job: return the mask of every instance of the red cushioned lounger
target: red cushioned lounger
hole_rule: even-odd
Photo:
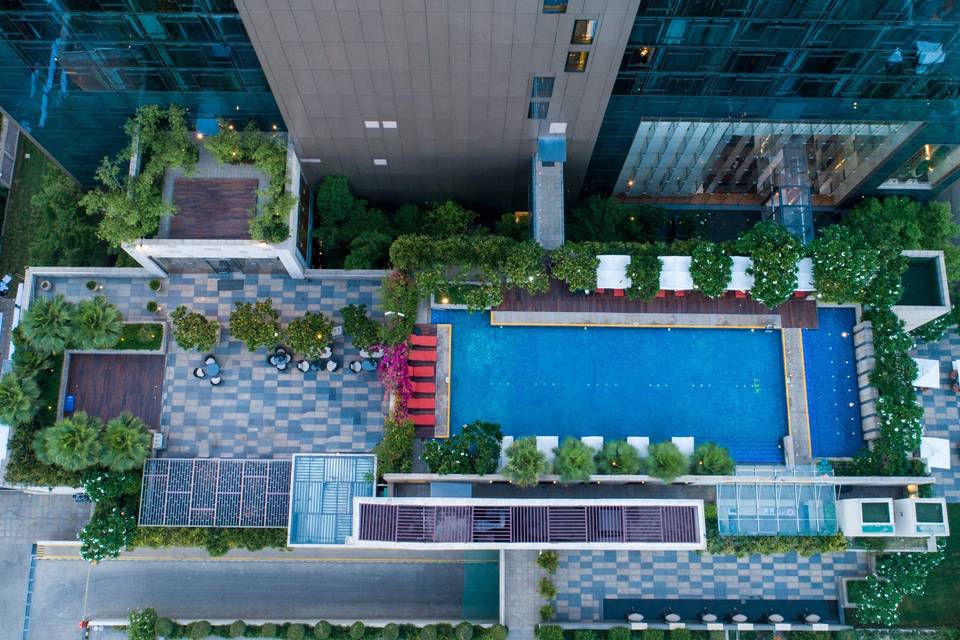
[[[428,398],[412,398],[407,401],[407,409],[435,409],[435,398],[430,397]]]
[[[437,354],[435,350],[418,350],[414,349],[409,351],[408,356],[408,360],[416,362],[436,362]]]
[[[409,375],[415,378],[422,377],[431,378],[435,378],[435,370],[433,367],[425,366],[408,366]]]
[[[417,426],[435,426],[436,422],[435,415],[433,414],[410,414],[409,419]]]
[[[432,335],[410,335],[409,340],[410,344],[414,346],[432,347],[436,347],[437,343],[437,337]]]
[[[423,382],[413,382],[412,385],[413,391],[416,393],[427,393],[432,394],[436,392],[436,387],[435,383]]]

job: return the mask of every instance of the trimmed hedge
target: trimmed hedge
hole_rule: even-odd
[[[707,537],[707,552],[716,555],[732,555],[740,557],[757,554],[767,554],[795,552],[802,556],[809,556],[824,553],[841,552],[847,550],[847,539],[840,533],[828,536],[720,536],[718,524],[716,504],[708,503],[704,505]]]
[[[506,640],[508,631],[506,627],[495,625],[486,627],[465,622],[455,626],[448,624],[428,625],[422,628],[413,625],[391,623],[382,628],[368,627],[359,621],[349,626],[333,625],[323,620],[312,627],[299,623],[265,623],[261,625],[249,624],[239,620],[227,625],[213,625],[205,621],[196,621],[185,625],[163,618],[158,620],[152,608],[131,612],[127,636],[132,640],[199,638],[211,637],[218,638],[275,638],[287,640],[303,640],[311,638],[320,640]],[[203,637],[195,635],[198,629],[207,632]],[[151,624],[148,632],[145,627],[147,622]],[[134,624],[139,635],[134,636]]]
[[[256,551],[266,548],[286,549],[287,528],[229,528],[225,529],[192,527],[139,527],[134,536],[131,546],[156,548],[171,547],[201,547],[206,549],[211,556],[220,556],[235,548]]]

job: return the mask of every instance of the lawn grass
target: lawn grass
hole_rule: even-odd
[[[924,595],[909,597],[903,601],[900,607],[901,620],[900,627],[960,627],[960,582],[958,578],[960,574],[960,504],[947,504],[951,535],[947,540],[946,554],[943,561],[929,573]]]
[[[56,423],[60,386],[64,361],[64,355],[60,353],[53,356],[52,363],[49,369],[38,372],[36,380],[40,389],[39,408],[35,422],[43,427],[50,426]]]
[[[25,136],[21,135],[19,139],[13,182],[9,192],[2,237],[0,241],[0,275],[8,273],[22,278],[28,262],[30,247],[35,233],[43,226],[39,224],[39,215],[31,203],[32,197],[42,189],[42,177],[48,169],[61,170],[44,153]]]
[[[133,350],[145,350],[154,351],[160,349],[162,343],[163,333],[163,325],[160,323],[131,323],[123,325],[123,331],[119,340],[115,347],[116,349]]]

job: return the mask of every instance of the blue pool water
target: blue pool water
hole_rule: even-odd
[[[713,441],[726,446],[740,463],[783,463],[782,440],[787,431],[782,345],[779,331],[724,329],[681,329],[541,327],[490,327],[488,314],[434,310],[433,322],[452,324],[451,426],[454,430],[471,421],[483,420],[500,423],[505,434],[516,436],[541,435],[572,436],[601,435],[608,439],[647,435],[652,443],[676,436],[694,436],[697,442]]]
[[[804,357],[812,449],[815,457],[839,457],[852,456],[863,447],[853,341],[853,327],[856,321],[854,309],[845,308],[819,308],[818,313],[818,329],[803,331]]]

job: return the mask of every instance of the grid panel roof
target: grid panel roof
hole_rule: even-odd
[[[291,462],[286,460],[181,459],[147,459],[144,466],[139,521],[140,526],[244,527],[282,527],[286,525],[289,505]]]
[[[832,535],[838,531],[836,511],[836,494],[834,486],[829,484],[773,483],[746,483],[721,484],[717,486],[717,506],[719,531],[721,535],[739,535],[743,536],[766,535]]]
[[[296,454],[294,458],[288,544],[293,545],[343,544],[352,531],[353,497],[369,497],[374,495],[375,456],[366,454]]]

